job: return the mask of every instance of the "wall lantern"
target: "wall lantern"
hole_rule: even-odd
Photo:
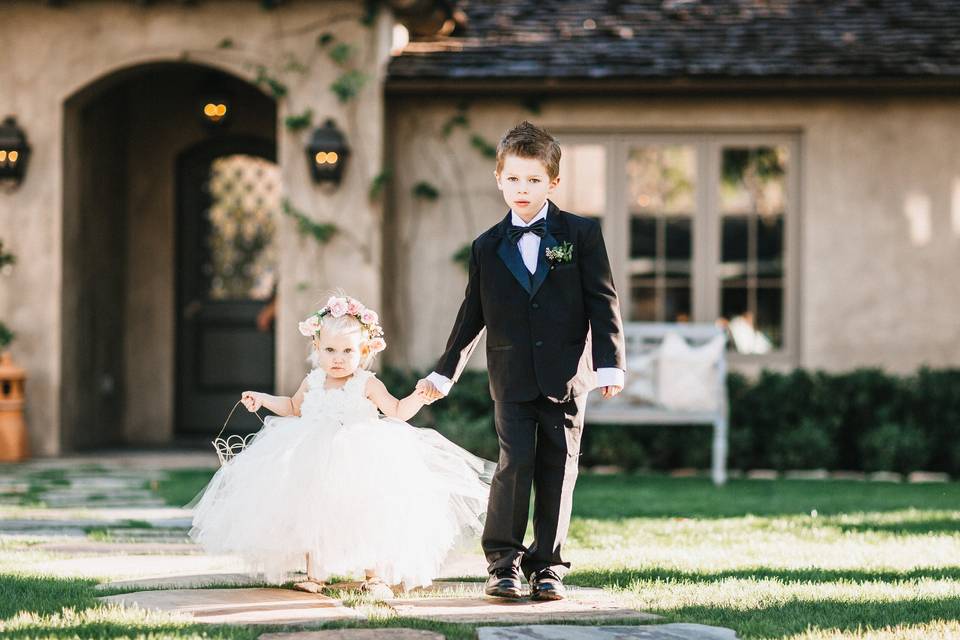
[[[224,92],[212,92],[204,95],[199,104],[200,108],[201,116],[205,124],[215,127],[220,127],[227,123],[231,114],[232,102]]]
[[[30,148],[23,130],[17,123],[15,117],[9,115],[0,125],[0,182],[7,186],[17,187],[24,179],[27,164],[30,154]]]
[[[336,186],[340,183],[343,171],[343,167],[349,154],[349,149],[342,133],[336,126],[332,120],[328,119],[323,126],[314,130],[306,149],[307,157],[313,179],[316,184],[327,182]]]

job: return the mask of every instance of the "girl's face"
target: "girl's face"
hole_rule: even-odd
[[[360,365],[362,355],[361,350],[361,333],[357,331],[344,334],[333,334],[329,331],[321,330],[320,335],[313,341],[318,354],[318,362],[329,377],[341,378],[352,375]]]

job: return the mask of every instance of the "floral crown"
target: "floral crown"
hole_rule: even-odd
[[[328,299],[326,305],[299,323],[299,332],[306,337],[314,337],[319,333],[321,326],[321,319],[326,316],[337,318],[346,315],[355,318],[361,325],[362,331],[367,337],[363,344],[373,353],[379,353],[386,348],[382,327],[378,324],[379,320],[378,314],[374,310],[367,308],[359,301],[353,298],[345,296],[333,296]]]

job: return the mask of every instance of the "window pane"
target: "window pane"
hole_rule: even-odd
[[[784,219],[783,215],[774,215],[767,217],[759,217],[757,231],[757,270],[759,275],[768,276],[782,276],[784,252],[783,247],[784,231],[783,227]]]
[[[648,258],[653,259],[657,257],[656,245],[657,223],[657,218],[652,216],[632,216],[630,221],[631,247],[630,258]]]
[[[687,322],[691,320],[690,287],[666,287],[665,291],[664,302],[665,315],[661,320],[669,322]]]
[[[591,144],[561,145],[560,183],[551,198],[561,209],[580,215],[592,217],[603,217],[606,207],[606,152],[603,145]]]
[[[629,149],[626,169],[630,234],[629,242],[630,272],[634,276],[632,292],[637,298],[631,305],[632,319],[658,321],[689,318],[690,314],[693,237],[692,233],[696,191],[696,148],[690,145],[650,145]]]
[[[783,291],[782,286],[768,287],[764,286],[757,289],[757,329],[769,338],[776,348],[782,347],[783,321]]]
[[[281,200],[280,174],[278,165],[260,158],[244,155],[233,155],[219,158],[213,161],[205,189],[209,197],[210,205],[206,212],[205,260],[202,269],[207,282],[207,296],[209,300],[267,299],[272,297],[276,274],[276,256],[274,242],[275,227]]]
[[[648,280],[635,277],[631,277],[631,297],[630,320],[635,321],[657,321],[657,311],[656,288]]]
[[[743,353],[766,353],[783,346],[783,314],[784,236],[787,187],[788,151],[785,145],[772,146],[731,146],[722,148],[719,193],[720,201],[721,263],[718,269],[721,291],[721,320],[729,328],[731,348]]]

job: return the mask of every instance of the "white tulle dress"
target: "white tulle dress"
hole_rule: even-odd
[[[316,578],[363,575],[364,569],[373,569],[389,584],[402,584],[406,588],[429,585],[438,574],[447,555],[458,544],[476,539],[482,529],[494,464],[467,452],[431,429],[417,428],[397,419],[380,418],[376,407],[363,393],[371,372],[359,369],[340,389],[324,389],[325,372],[318,367],[307,376],[308,386],[301,408],[301,417],[268,417],[250,446],[218,470],[196,501],[190,537],[210,553],[237,555],[246,561],[251,572],[262,573],[268,581],[283,582],[289,572],[305,569],[305,553],[310,552]]]

